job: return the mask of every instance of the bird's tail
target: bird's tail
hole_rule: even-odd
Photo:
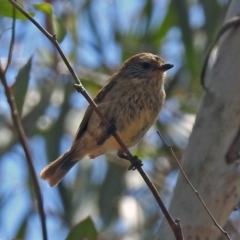
[[[50,186],[54,186],[58,184],[62,179],[69,171],[81,158],[76,158],[75,150],[74,152],[73,149],[71,149],[51,163],[42,170],[40,174],[40,177],[45,180],[48,181]]]

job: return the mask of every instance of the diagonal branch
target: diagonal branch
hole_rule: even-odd
[[[167,147],[169,148],[172,155],[177,164],[185,179],[193,191],[197,196],[203,206],[206,210],[208,214],[212,220],[214,224],[227,238],[227,239],[231,240],[230,236],[229,236],[228,232],[225,231],[218,223],[215,219],[214,217],[203,200],[199,193],[188,178],[179,161],[174,152],[172,147],[163,137],[159,131],[157,131],[157,133]]]
[[[5,69],[3,69],[0,64],[0,79],[4,87],[6,96],[10,107],[12,116],[12,120],[17,132],[19,140],[23,148],[26,158],[29,169],[30,174],[33,181],[34,189],[36,196],[38,208],[39,212],[42,229],[43,240],[47,240],[47,231],[46,226],[45,215],[43,205],[43,200],[41,192],[36,173],[34,167],[32,157],[30,151],[25,133],[21,123],[20,117],[18,112],[14,96],[12,91],[10,87],[8,87],[6,77],[6,73],[11,63],[12,56],[15,38],[15,26],[16,18],[15,20],[16,10],[14,6],[13,8],[13,12],[12,33],[8,56],[8,60]]]
[[[14,6],[13,9],[13,14],[12,29],[11,27],[12,31],[12,32],[10,44],[8,55],[8,58],[6,66],[4,71],[4,75],[6,73],[8,68],[11,63],[13,49],[15,38],[15,30],[16,16],[15,18],[16,14],[16,10]]]
[[[42,32],[53,44],[56,48],[71,74],[72,75],[77,86],[77,90],[83,95],[105,125],[109,128],[113,127],[106,118],[101,112],[96,104],[92,99],[83,86],[80,81],[60,47],[58,43],[55,35],[50,34],[34,19],[23,9],[13,0],[7,0],[14,6],[23,14]],[[145,172],[141,167],[139,164],[136,168],[146,183],[152,193],[165,216],[174,233],[176,240],[184,240],[182,233],[180,222],[179,220],[174,221],[172,217],[164,205],[155,187]],[[112,134],[122,149],[129,159],[132,164],[134,164],[134,158],[124,143],[119,136],[115,130]]]
[[[33,163],[32,158],[25,133],[20,120],[14,97],[11,89],[8,87],[7,82],[5,76],[5,72],[1,67],[0,70],[0,79],[4,87],[6,95],[11,111],[13,123],[15,126],[18,136],[20,142],[24,150],[24,151],[31,176],[33,181],[35,193],[36,195],[38,208],[40,216],[42,227],[43,240],[47,240],[47,234],[45,216],[43,205],[43,200],[38,181],[35,171]]]

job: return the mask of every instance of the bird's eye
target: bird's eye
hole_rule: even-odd
[[[151,68],[150,67],[150,63],[148,62],[143,62],[142,64],[142,68],[147,69]]]

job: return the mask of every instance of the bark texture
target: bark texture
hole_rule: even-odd
[[[221,37],[218,47],[218,53],[212,68],[208,71],[206,82],[206,86],[208,89],[204,94],[189,141],[189,143],[182,163],[188,177],[200,194],[215,218],[221,226],[225,225],[230,214],[239,201],[240,197],[240,164],[236,162],[229,164],[226,163],[225,156],[228,150],[240,128],[240,26],[230,30]],[[221,234],[220,230],[215,226],[198,199],[195,193],[192,191],[183,178],[180,172],[179,176],[170,207],[170,211],[173,216],[181,220],[184,236],[186,240],[216,240]],[[169,240],[175,240],[174,235],[165,220],[164,220],[157,235],[156,239]],[[240,13],[240,0],[233,0],[230,4],[226,19],[227,20]]]

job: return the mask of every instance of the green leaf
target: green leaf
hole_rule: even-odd
[[[19,227],[17,231],[16,238],[12,239],[14,240],[17,240],[24,239],[26,235],[27,231],[28,220],[31,214],[31,211],[27,212]]]
[[[155,43],[159,43],[165,36],[171,27],[173,27],[176,23],[176,18],[175,13],[174,11],[172,2],[171,2],[168,7],[167,13],[166,14],[161,25],[156,31],[153,35],[153,40],[154,38]]]
[[[54,31],[55,35],[56,33],[57,39],[59,43],[62,42],[65,37],[67,33],[66,29],[61,19],[56,17],[56,16],[53,15],[52,18]]]
[[[147,23],[146,27],[146,31],[148,31],[150,29],[150,25],[153,13],[154,8],[154,4],[153,1],[147,1],[145,7],[144,11],[145,9]]]
[[[16,78],[16,81],[14,85],[13,84],[14,94],[15,98],[18,111],[19,111],[19,114],[21,117],[23,105],[25,100],[25,98],[27,91],[30,77],[30,73],[32,62],[32,57],[30,57],[30,58],[26,64],[20,69]]]
[[[0,16],[13,18],[13,5],[8,2],[9,1],[4,0],[0,0]],[[15,18],[21,20],[27,20],[27,18],[20,12],[16,9]],[[32,16],[36,15],[34,13],[34,12],[27,12]],[[23,9],[25,7],[22,4],[18,3]]]
[[[77,240],[75,239],[82,240],[97,240],[98,238],[98,234],[93,222],[91,218],[89,217],[86,218],[86,219],[80,222],[72,228],[67,237],[66,240]]]
[[[41,11],[47,14],[51,15],[53,11],[52,9],[52,5],[48,3],[37,3],[32,5],[36,8],[34,9],[36,9]]]

